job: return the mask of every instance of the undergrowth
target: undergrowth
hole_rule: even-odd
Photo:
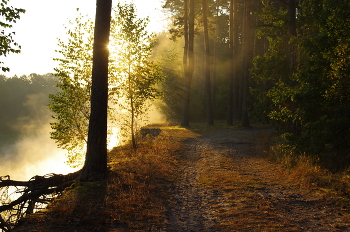
[[[271,145],[267,153],[272,160],[279,163],[284,169],[289,177],[297,181],[301,187],[317,191],[322,194],[326,195],[330,199],[338,200],[336,202],[344,205],[345,206],[350,206],[350,168],[344,171],[332,172],[323,166],[321,160],[317,157],[304,153],[297,152],[291,145],[285,145],[281,143],[276,143]]]

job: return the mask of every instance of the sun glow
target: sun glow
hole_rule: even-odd
[[[120,129],[116,127],[114,127],[110,129],[109,134],[107,140],[108,141],[107,145],[107,149],[109,150],[113,149],[113,148],[118,146],[120,141]]]

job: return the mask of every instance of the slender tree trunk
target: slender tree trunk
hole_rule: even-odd
[[[241,119],[242,111],[242,93],[241,95],[242,87],[242,73],[241,75],[242,70],[241,65],[242,67],[242,41],[240,44],[239,40],[240,32],[240,26],[238,25],[242,25],[243,21],[243,12],[242,10],[238,10],[238,1],[240,0],[234,0],[233,5],[234,9],[233,10],[233,19],[234,25],[233,23],[234,29],[233,27],[234,33],[234,61],[235,59],[234,68],[234,72],[235,78],[234,76],[233,91],[233,115],[234,119],[239,120]],[[242,26],[241,29],[242,31]]]
[[[190,102],[191,86],[193,73],[194,69],[194,48],[193,50],[194,44],[194,0],[190,0],[190,9],[189,20],[188,26],[189,24],[188,33],[188,48],[187,52],[188,58],[188,64],[186,68],[184,68],[185,70],[185,75],[184,77],[185,79],[183,97],[182,109],[181,126],[189,127]],[[185,7],[187,1],[185,0]],[[185,11],[185,18],[187,14]],[[186,42],[186,37],[185,40]]]
[[[213,56],[211,69],[212,81],[212,96],[213,110],[214,114],[213,116],[215,119],[215,111],[217,107],[216,101],[217,87],[217,71],[216,73],[217,65],[217,54],[218,56],[217,48],[218,48],[217,44],[218,32],[218,27],[216,22],[215,35],[213,41]]]
[[[185,78],[187,74],[188,64],[188,45],[189,41],[188,32],[188,1],[190,0],[184,0],[184,45],[183,62],[183,68],[184,76]]]
[[[97,0],[96,5],[96,12],[94,38],[93,59],[91,101],[91,112],[89,122],[87,150],[85,162],[80,179],[87,181],[102,178],[106,175],[107,171],[107,117],[108,95],[108,60],[109,52],[107,46],[109,42],[111,12],[112,0]]]
[[[215,115],[215,111],[217,107],[216,103],[217,85],[217,76],[216,72],[217,64],[217,54],[218,56],[217,47],[217,43],[216,38],[214,38],[213,45],[213,56],[211,69],[212,81],[212,99],[213,115],[214,119],[216,117]]]
[[[245,0],[244,12],[243,33],[243,78],[242,101],[242,116],[241,120],[242,122],[242,126],[246,127],[250,126],[248,114],[248,106],[249,88],[248,83],[249,75],[249,71],[252,55],[253,40],[253,36],[251,32],[252,31],[251,18],[251,0]]]
[[[137,148],[137,145],[135,135],[135,110],[134,101],[134,97],[131,84],[132,83],[131,78],[131,66],[130,63],[128,69],[129,75],[128,73],[128,78],[129,84],[128,82],[130,102],[131,118],[131,125],[130,123],[132,145],[134,150],[138,149]]]
[[[207,123],[210,125],[214,125],[213,112],[212,103],[211,88],[210,71],[211,73],[210,62],[210,53],[209,34],[208,29],[207,8],[207,0],[202,0],[202,10],[203,16],[204,36],[205,56],[205,92],[206,98],[207,118]]]
[[[289,45],[290,63],[290,77],[294,71],[294,69],[296,65],[296,48],[295,44],[293,40],[297,35],[296,24],[296,0],[289,0],[288,3],[288,27],[289,35],[292,40]]]
[[[227,124],[229,125],[233,125],[233,121],[234,103],[233,104],[234,96],[233,97],[234,89],[234,19],[234,0],[230,0],[229,21],[230,19],[229,32],[229,49],[230,69],[229,79],[228,92],[228,99]]]
[[[290,38],[289,45],[288,43],[290,65],[289,70],[289,81],[291,86],[295,86],[295,81],[293,81],[292,77],[297,65],[297,47],[295,43],[295,37],[297,37],[296,22],[296,9],[297,5],[296,0],[289,0],[288,3],[288,30]],[[298,122],[291,122],[291,129],[294,135],[297,136],[300,134],[300,126]],[[295,111],[297,107],[293,102],[291,105],[292,110]]]

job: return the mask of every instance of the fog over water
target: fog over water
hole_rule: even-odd
[[[2,146],[0,149],[0,176],[10,175],[11,179],[18,180],[28,180],[35,175],[44,175],[50,173],[60,173],[64,174],[75,171],[64,163],[66,159],[64,150],[57,148],[55,142],[51,139],[49,133],[51,129],[49,124],[51,119],[50,112],[46,107],[47,95],[45,94],[29,94],[26,101],[23,106],[30,108],[30,114],[24,117],[18,118],[15,125],[11,125],[16,131],[20,132],[20,136],[15,143]]]
[[[30,94],[26,96],[26,100],[22,105],[30,110],[28,115],[16,119],[16,123],[10,126],[20,134],[16,142],[4,145],[0,147],[0,176],[10,175],[11,179],[16,180],[27,180],[36,175],[43,175],[51,173],[66,174],[78,170],[72,168],[65,164],[66,158],[66,151],[57,147],[54,141],[50,137],[50,130],[51,132],[50,122],[52,122],[51,113],[47,107],[47,94],[41,93],[37,94]],[[157,123],[164,122],[164,116],[159,113],[155,106],[152,106],[148,113],[149,115],[149,119],[148,123]],[[119,141],[111,140],[108,148],[111,149]],[[112,136],[117,138],[115,134]]]

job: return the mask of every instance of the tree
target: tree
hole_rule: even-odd
[[[211,73],[210,51],[209,36],[208,21],[207,10],[208,12],[207,5],[207,0],[202,0],[203,23],[204,33],[204,37],[205,43],[204,41],[205,49],[205,94],[206,98],[207,116],[207,123],[210,125],[214,125],[213,111],[212,102],[212,98],[211,79],[210,81]]]
[[[241,120],[243,126],[249,126],[248,109],[249,85],[248,81],[249,77],[249,70],[251,66],[251,62],[253,58],[253,49],[254,33],[252,15],[252,0],[245,0],[244,3],[243,29],[243,53],[242,51],[243,57],[243,73],[242,96],[242,111]]]
[[[252,115],[261,121],[266,122],[270,120],[273,113],[285,106],[285,100],[290,97],[288,93],[290,91],[283,91],[275,94],[280,96],[279,101],[272,96],[276,96],[273,92],[283,86],[283,88],[288,86],[290,82],[291,72],[290,62],[289,58],[291,57],[288,52],[289,41],[290,37],[288,33],[287,18],[288,19],[286,5],[278,1],[266,1],[262,10],[258,15],[260,22],[257,32],[258,39],[259,38],[266,41],[266,46],[263,53],[254,57],[253,62],[253,66],[251,70],[252,78],[254,80],[255,86],[252,90],[254,101]],[[284,123],[292,119],[283,118]],[[286,96],[281,97],[282,92],[286,93]],[[282,127],[291,127],[287,123]]]
[[[34,212],[37,208],[37,204],[50,202],[57,194],[61,194],[64,189],[69,186],[78,178],[85,181],[97,180],[105,176],[107,169],[107,113],[108,91],[108,58],[109,54],[107,46],[108,46],[110,30],[111,10],[112,1],[97,0],[96,21],[94,36],[93,64],[92,71],[91,111],[90,116],[86,157],[84,166],[81,171],[65,175],[52,174],[43,176],[36,176],[28,181],[17,181],[11,180],[9,176],[0,177],[0,190],[3,198],[7,203],[0,206],[0,228],[6,231],[10,231],[12,226],[17,223],[19,219]],[[16,186],[15,191],[22,190],[20,196],[15,200],[10,200],[11,193],[8,186]]]
[[[265,54],[255,57],[252,73],[257,85],[253,92],[260,92],[256,95],[257,103],[253,109],[260,109],[260,115],[264,115],[275,122],[284,133],[284,136],[297,151],[314,155],[320,158],[324,164],[340,169],[348,165],[349,143],[350,134],[348,129],[350,124],[350,117],[348,105],[350,101],[349,84],[349,22],[346,17],[350,7],[349,1],[322,1],[310,0],[298,1],[291,0],[287,1],[266,1],[263,10],[259,17],[262,21],[259,30],[258,35],[267,39],[268,43],[268,48]]]
[[[234,74],[235,76],[234,69],[235,66],[234,61],[234,55],[235,48],[233,47],[238,45],[234,43],[235,34],[234,36],[235,27],[235,24],[237,28],[237,22],[235,22],[234,18],[235,16],[237,20],[237,9],[236,11],[237,5],[237,1],[231,0],[230,0],[230,4],[229,17],[230,21],[229,32],[229,39],[230,65],[230,69],[228,91],[228,105],[227,120],[227,124],[229,125],[233,125],[234,111]]]
[[[110,32],[110,27],[112,4],[112,0],[97,0],[94,36],[93,61],[92,74],[91,101],[91,112],[89,121],[89,125],[86,157],[84,166],[82,170],[81,177],[82,180],[91,180],[105,176],[107,171],[107,118],[108,96],[108,60],[109,54],[108,47]]]
[[[303,2],[302,6],[303,12],[301,19],[305,26],[311,28],[303,33],[303,37],[300,41],[300,61],[298,64],[298,69],[295,73],[295,80],[296,84],[293,88],[293,101],[297,107],[295,111],[291,111],[293,118],[298,117],[301,128],[301,133],[297,136],[292,137],[299,149],[321,156],[326,163],[341,169],[347,168],[349,161],[349,155],[350,147],[349,143],[350,133],[348,129],[350,124],[350,114],[349,109],[350,95],[349,88],[350,84],[349,80],[350,42],[349,38],[350,34],[348,29],[350,25],[347,15],[350,9],[350,3],[347,1],[318,1],[311,0]]]
[[[2,30],[0,32],[0,56],[5,56],[10,53],[19,53],[21,47],[14,41],[13,36],[16,32],[11,32],[9,33],[5,32],[5,29],[10,28],[12,28],[13,25],[10,23],[16,23],[17,19],[20,19],[20,14],[22,13],[26,13],[24,9],[15,8],[7,6],[8,2],[8,0],[2,0],[0,4],[0,16],[1,14],[2,18],[0,21],[0,27],[2,27]],[[3,66],[4,62],[0,62],[0,66],[3,72],[9,71],[8,67]]]
[[[150,58],[155,41],[153,35],[149,35],[145,29],[148,23],[147,19],[136,19],[134,5],[119,5],[113,13],[113,17],[111,21],[110,43],[108,47],[110,50],[108,78],[109,86],[109,100],[112,104],[108,109],[109,130],[113,127],[120,127],[129,136],[135,137],[137,121],[146,115],[148,102],[161,94],[156,90],[156,84],[161,80],[160,69]],[[67,27],[68,41],[59,41],[61,58],[54,59],[60,62],[55,75],[59,77],[58,85],[60,92],[50,95],[51,101],[49,107],[54,113],[54,121],[51,125],[53,129],[51,136],[61,148],[68,149],[68,163],[72,166],[81,165],[83,161],[88,131],[88,122],[90,115],[91,84],[92,66],[93,23],[88,19],[80,15]],[[115,106],[116,104],[122,106],[117,113]],[[132,100],[132,107],[124,102]],[[123,110],[130,112],[130,114],[124,115]],[[133,132],[129,133],[132,127]]]
[[[189,5],[188,31],[188,34],[186,29],[184,34],[185,38],[185,43],[187,42],[188,45],[185,44],[184,52],[184,76],[185,80],[184,84],[183,93],[182,114],[181,119],[181,126],[189,127],[190,104],[191,88],[192,78],[194,70],[194,27],[195,11],[195,7],[194,0],[189,0],[190,4]],[[186,19],[188,13],[185,9],[184,16]],[[186,10],[187,8],[187,4],[188,0],[184,0]],[[187,20],[185,20],[187,26]]]
[[[152,54],[152,50],[155,44],[154,36],[149,34],[146,30],[148,19],[137,19],[135,12],[135,6],[131,4],[122,5],[118,2],[116,13],[116,23],[118,26],[114,32],[112,37],[111,50],[115,50],[114,57],[118,79],[117,84],[115,88],[119,93],[117,101],[120,107],[128,112],[124,118],[124,124],[122,128],[127,129],[131,138],[133,149],[137,149],[136,132],[138,129],[138,125],[142,122],[142,118],[146,117],[150,101],[162,95],[157,89],[156,86],[162,79],[161,71],[158,65],[150,59]]]
[[[72,167],[82,165],[87,139],[90,111],[91,85],[92,65],[93,33],[94,26],[91,20],[80,15],[73,21],[69,21],[69,25],[70,29],[67,28],[68,41],[59,40],[59,45],[61,49],[57,51],[62,57],[53,59],[59,62],[55,75],[58,77],[57,86],[60,90],[56,93],[49,95],[50,99],[49,109],[54,113],[53,117],[54,121],[51,125],[52,131],[50,134],[60,148],[67,150],[68,164]]]

